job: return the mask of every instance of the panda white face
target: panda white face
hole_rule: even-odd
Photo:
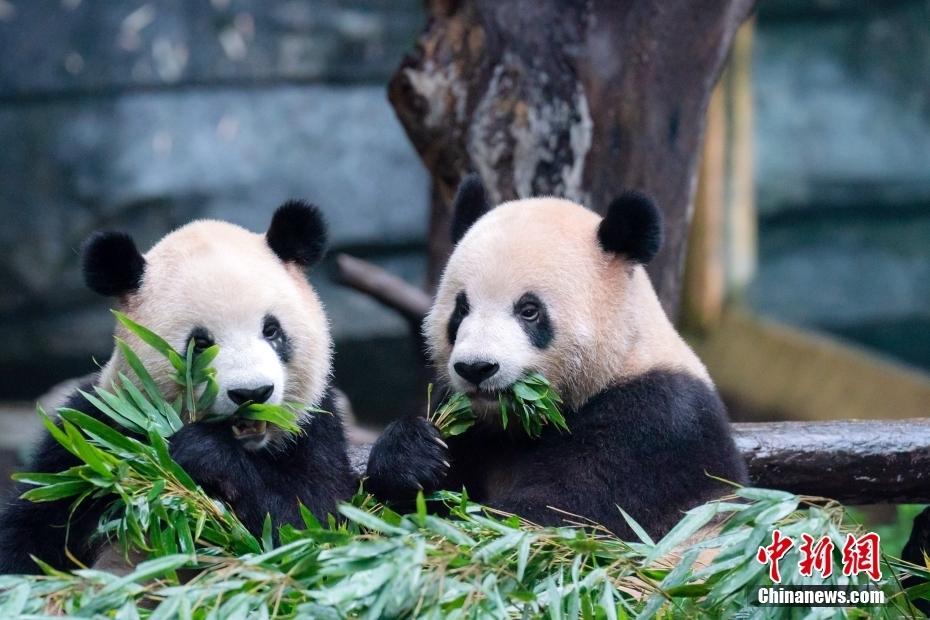
[[[706,371],[666,318],[642,264],[616,251],[605,249],[599,236],[603,218],[578,204],[555,198],[536,198],[505,203],[487,212],[467,228],[449,259],[423,330],[436,368],[453,390],[468,394],[476,410],[488,414],[497,411],[497,394],[531,371],[543,374],[571,408],[580,406],[593,395],[628,376],[634,376],[654,368],[687,367],[695,376],[706,377]],[[472,187],[459,192],[467,197],[481,194]],[[630,233],[627,226],[617,226],[620,238]]]
[[[464,289],[455,296],[455,306],[448,320],[446,336],[453,347],[446,368],[451,385],[455,390],[468,394],[479,408],[497,408],[497,393],[506,389],[521,377],[546,365],[546,351],[554,339],[554,328],[545,302],[533,291],[525,291],[517,297],[504,291],[489,290],[474,282],[470,292]]]
[[[166,339],[176,350],[184,352],[192,341],[197,351],[216,344],[220,351],[212,363],[220,389],[209,413],[214,419],[232,415],[244,402],[279,404],[292,403],[314,407],[320,404],[329,381],[332,343],[323,306],[303,273],[307,253],[291,260],[292,252],[304,250],[299,221],[308,214],[295,206],[283,227],[277,213],[267,235],[255,234],[234,225],[217,221],[196,221],[168,235],[143,256],[123,258],[123,263],[139,263],[136,275],[104,273],[114,261],[114,253],[132,254],[111,237],[85,250],[85,273],[93,289],[111,294],[117,285],[132,285],[120,296],[123,312]],[[120,325],[116,334],[131,345],[169,400],[178,395],[172,367],[158,352],[141,342]],[[273,445],[287,436],[276,426],[230,418],[230,430],[247,450],[258,450]],[[134,376],[119,355],[114,355],[101,374],[101,384],[110,384],[120,372]]]
[[[282,404],[288,380],[288,366],[292,361],[292,346],[284,328],[276,317],[269,313],[260,319],[227,325],[218,324],[212,329],[206,326],[210,322],[194,327],[187,341],[193,342],[195,351],[200,352],[215,344],[219,346],[219,353],[212,364],[215,369],[219,391],[210,411],[215,417],[232,416],[240,406],[248,402],[257,403]],[[261,424],[242,423],[231,426],[233,431],[247,449],[259,449],[268,442],[267,427]],[[182,350],[188,346],[186,341]]]
[[[528,373],[541,372],[567,398],[586,392],[579,372],[596,348],[604,296],[623,283],[605,286],[603,275],[611,259],[597,248],[595,236],[597,215],[563,199],[536,199],[501,205],[479,220],[458,243],[446,267],[434,303],[424,328],[434,363],[453,390],[468,394],[476,411],[497,412],[497,394]]]

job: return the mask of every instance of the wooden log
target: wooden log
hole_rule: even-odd
[[[337,277],[342,284],[366,294],[385,306],[397,312],[410,323],[414,333],[418,333],[423,319],[431,306],[431,298],[423,291],[376,265],[346,254],[340,254],[336,257]]]
[[[833,498],[847,504],[898,503],[930,503],[930,419],[913,419],[897,421],[865,421],[738,423],[732,425],[736,442],[748,465],[751,483],[755,486],[780,489],[804,495]],[[351,461],[359,473],[363,473],[371,445],[359,444],[350,448]]]
[[[896,421],[856,421],[745,423],[733,425],[736,441],[748,464],[752,483],[757,486],[784,489],[795,493],[827,497],[851,504],[884,503],[930,503],[930,420],[922,418]]]
[[[649,269],[667,314],[676,316],[695,176],[708,102],[736,30],[753,9],[754,0],[571,0],[427,0],[428,23],[414,52],[405,59],[389,85],[389,98],[409,136],[432,175],[435,186],[431,232],[443,238],[430,240],[431,287],[452,249],[446,232],[450,199],[462,175],[472,169],[480,173],[494,202],[534,195],[559,195],[581,202],[600,212],[623,190],[637,188],[655,196],[666,218],[666,244]]]

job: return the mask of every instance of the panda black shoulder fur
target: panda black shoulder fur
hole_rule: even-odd
[[[446,267],[424,329],[433,362],[451,388],[468,394],[479,421],[466,433],[448,439],[448,450],[433,427],[420,416],[397,421],[388,427],[372,450],[367,471],[369,488],[383,500],[407,500],[419,489],[466,489],[472,499],[542,524],[560,524],[565,516],[549,507],[594,520],[621,536],[632,535],[617,506],[621,506],[653,535],[661,535],[680,519],[682,511],[725,492],[727,487],[707,474],[743,484],[747,471],[730,435],[726,413],[706,369],[665,316],[644,267],[660,248],[662,218],[651,200],[634,192],[615,199],[604,218],[568,200],[540,198],[508,202],[490,211],[485,191],[476,176],[466,178],[454,202],[453,235],[457,244]],[[518,425],[502,430],[496,394],[530,371],[542,372],[565,399],[568,434],[547,426],[539,439],[527,439]]]
[[[215,414],[233,413],[240,402],[300,402],[334,412],[329,385],[332,343],[323,306],[302,272],[322,257],[326,241],[325,225],[316,207],[293,201],[277,209],[266,235],[255,234],[229,223],[207,220],[194,222],[167,235],[143,257],[128,234],[98,232],[86,242],[83,252],[84,275],[89,287],[100,294],[117,297],[122,311],[168,340],[177,350],[185,350],[191,339],[199,349],[217,343],[221,349],[213,364],[221,390],[213,406]],[[321,519],[335,511],[336,503],[351,496],[357,483],[347,460],[342,424],[338,416],[305,412],[300,421],[301,434],[285,435],[278,427],[240,421],[188,424],[170,438],[171,456],[211,495],[228,503],[250,531],[259,535],[266,512],[271,514],[275,524],[300,522],[299,501]],[[74,568],[65,549],[86,565],[93,564],[103,543],[93,537],[104,503],[84,501],[68,524],[70,500],[34,504],[17,498],[26,488],[18,486],[0,516],[0,573],[37,573],[31,554],[60,569]],[[168,398],[173,399],[179,387],[171,380],[172,369],[160,355],[119,325],[115,334],[130,343]],[[27,471],[56,473],[76,464],[76,460],[48,435],[44,436]],[[124,358],[115,351],[95,383],[108,388],[120,372],[134,377]],[[77,392],[68,399],[67,406],[109,421]]]

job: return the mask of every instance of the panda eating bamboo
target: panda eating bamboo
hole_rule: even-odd
[[[242,403],[297,403],[334,412],[329,386],[332,342],[322,304],[303,272],[321,258],[326,244],[325,225],[316,207],[295,201],[283,204],[275,213],[266,235],[256,234],[229,223],[207,220],[193,222],[169,234],[142,256],[130,236],[120,233],[95,233],[83,247],[84,279],[93,291],[116,298],[121,311],[166,339],[176,350],[185,351],[190,341],[198,351],[219,344],[219,354],[212,363],[220,389],[209,413],[227,422],[187,424],[170,438],[171,455],[210,496],[226,501],[251,533],[260,535],[266,513],[271,515],[274,525],[300,522],[300,502],[320,520],[335,512],[337,502],[351,497],[357,482],[349,467],[341,421],[335,414],[300,412],[298,435],[287,435],[276,426],[237,419],[232,415]],[[96,560],[103,542],[93,535],[106,504],[105,500],[85,501],[71,516],[69,499],[34,504],[18,497],[26,488],[19,484],[0,515],[0,573],[38,573],[30,554],[59,569],[76,568],[69,555],[89,566]],[[169,402],[179,393],[170,363],[119,324],[115,335],[130,343]],[[33,472],[60,472],[78,463],[75,458],[46,433],[27,469]],[[135,376],[117,350],[96,378],[96,384],[108,390],[120,374]],[[65,406],[110,422],[76,391]]]
[[[477,176],[466,177],[453,204],[453,237],[456,242],[423,329],[436,370],[453,391],[466,393],[479,420],[468,432],[442,440],[434,427],[422,416],[392,422],[371,451],[367,472],[369,489],[384,500],[407,501],[418,491],[466,488],[470,498],[544,525],[562,524],[566,518],[593,521],[624,537],[632,534],[618,507],[626,511],[652,535],[661,535],[680,519],[682,511],[725,493],[728,485],[710,476],[745,484],[747,471],[730,435],[726,412],[706,369],[665,316],[644,267],[660,248],[662,218],[653,203],[642,194],[628,193],[614,200],[604,218],[570,201],[553,198],[518,199],[490,210],[485,190]],[[497,395],[533,371],[544,375],[565,400],[568,434],[548,425],[537,439],[527,438],[518,427],[502,428]]]

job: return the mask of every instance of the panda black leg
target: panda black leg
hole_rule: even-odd
[[[62,570],[78,568],[67,553],[89,567],[94,561],[99,545],[90,540],[105,507],[103,503],[89,500],[82,503],[72,514],[71,508],[72,498],[49,502],[32,502],[18,497],[32,486],[17,484],[0,514],[0,574],[22,573],[33,574],[42,572],[30,556],[35,556],[54,567]],[[58,472],[77,464],[76,459],[50,436],[46,435],[38,447],[27,471],[38,472]]]
[[[420,489],[427,494],[442,488],[449,469],[449,453],[441,439],[439,431],[423,417],[411,417],[393,422],[385,430],[374,445],[368,461],[366,486],[378,499],[388,501],[402,501],[412,499]]]
[[[925,566],[924,554],[930,555],[930,506],[914,518],[911,534],[901,553],[901,559],[920,566]],[[911,602],[924,614],[930,615],[930,600],[920,599]],[[920,579],[913,577],[909,577],[902,582],[905,587],[910,587],[920,584]]]

